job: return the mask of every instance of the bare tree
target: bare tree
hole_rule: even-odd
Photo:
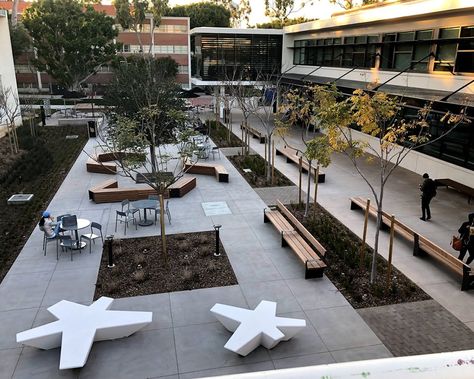
[[[7,131],[11,152],[13,154],[19,153],[19,145],[17,132],[15,123],[21,115],[21,111],[19,98],[15,93],[11,87],[0,87],[0,122],[4,121],[7,127]]]

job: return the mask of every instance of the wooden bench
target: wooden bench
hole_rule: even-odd
[[[195,163],[193,164],[186,161],[185,164],[185,172],[195,174],[212,175],[216,176],[216,179],[220,182],[229,182],[229,176],[224,166],[220,165],[213,164],[199,163]]]
[[[413,256],[423,256],[430,255],[443,264],[462,277],[461,290],[464,291],[474,288],[474,273],[471,273],[471,268],[466,264],[425,237],[418,233],[410,227],[395,218],[394,225],[394,231],[407,240],[413,243]],[[351,209],[361,209],[365,210],[366,206],[366,199],[358,197],[354,197],[350,199],[351,201]],[[385,229],[390,228],[391,220],[391,215],[382,210],[382,225]],[[369,214],[376,217],[378,212],[374,205],[369,205]]]
[[[271,222],[280,233],[282,246],[289,246],[295,253],[298,257],[305,265],[305,279],[309,278],[322,277],[326,265],[318,254],[320,251],[324,257],[326,250],[322,246],[289,211],[279,200],[275,209],[264,209],[264,222]],[[284,217],[289,215],[288,219]]]
[[[282,155],[286,157],[287,163],[294,163],[299,164],[300,157],[297,151],[291,148],[286,146],[282,147],[276,147],[276,155]],[[302,170],[304,174],[310,172],[313,177],[315,176],[316,172],[316,168],[312,164],[310,168],[310,166],[308,161],[303,157],[302,164]],[[320,170],[318,177],[318,183],[325,183],[325,173]]]
[[[86,164],[86,168],[87,172],[97,173],[108,174],[112,174],[112,175],[117,173],[117,165],[113,163],[107,162],[102,163],[98,161],[96,157],[91,157],[87,160]]]
[[[96,203],[103,203],[120,202],[124,200],[129,200],[133,201],[136,200],[147,199],[149,195],[156,195],[156,191],[148,185],[139,186],[131,188],[119,188],[117,181],[111,181],[109,180],[89,189],[89,199],[93,200]],[[165,193],[165,198],[169,198],[169,195]]]
[[[468,196],[468,203],[470,204],[472,196],[473,198],[474,196],[474,189],[468,186],[450,179],[445,178],[443,179],[435,179],[435,183],[437,187],[441,186],[445,186],[446,188],[450,187],[454,189],[459,192]]]
[[[108,162],[117,160],[121,160],[127,157],[134,157],[139,158],[143,160],[147,157],[143,154],[136,153],[118,152],[103,152],[105,153],[101,153],[97,154],[97,158],[98,162]]]
[[[196,187],[196,177],[183,177],[168,187],[169,193],[169,197],[173,198],[177,198],[182,197]]]
[[[241,129],[246,130],[251,134],[253,138],[257,138],[261,144],[266,142],[266,136],[256,129],[252,127],[241,124],[240,127]]]

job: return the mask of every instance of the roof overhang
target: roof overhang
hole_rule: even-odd
[[[282,29],[251,29],[233,28],[211,27],[199,27],[191,30],[190,33],[191,35],[196,34],[238,34],[243,35],[241,34],[254,35],[283,35],[284,33]]]

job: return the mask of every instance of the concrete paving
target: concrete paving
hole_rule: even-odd
[[[214,224],[222,224],[221,239],[240,285],[120,299],[113,304],[113,309],[152,311],[154,320],[147,328],[126,339],[96,343],[92,348],[87,365],[82,369],[59,371],[59,350],[42,351],[15,343],[15,333],[54,320],[45,308],[64,299],[86,304],[92,302],[102,249],[101,243],[93,245],[91,255],[86,248],[71,261],[69,254],[62,254],[56,261],[55,246],[50,243],[46,257],[41,252],[42,233],[36,228],[0,286],[0,376],[18,378],[92,377],[97,378],[186,378],[363,359],[390,357],[391,353],[327,278],[304,280],[304,267],[289,249],[280,247],[280,236],[271,225],[262,223],[265,204],[222,154],[219,162],[229,171],[230,183],[218,183],[213,176],[197,176],[197,187],[183,198],[169,200],[173,223],[167,225],[167,234],[211,230]],[[269,351],[261,347],[244,358],[223,348],[230,335],[208,310],[217,302],[242,307],[253,307],[261,300],[278,301],[278,315],[305,319],[308,325],[303,333]],[[69,213],[101,223],[105,234],[115,234],[115,238],[124,238],[122,225],[115,233],[115,211],[121,204],[95,204],[88,199],[87,188],[111,177],[107,175],[87,173],[85,167],[87,155],[83,152],[73,166],[48,208],[55,215]],[[225,202],[232,214],[206,216],[202,207],[202,202]],[[160,229],[156,226],[129,228],[127,237],[158,235]],[[96,143],[92,138],[86,145],[86,151],[93,151]],[[131,179],[117,176],[120,185],[131,184]]]
[[[421,176],[402,168],[397,168],[385,186],[384,210],[395,215],[399,219],[446,250],[457,256],[449,244],[453,234],[457,234],[457,230],[463,221],[467,220],[467,214],[473,212],[473,206],[469,204],[466,197],[450,189],[438,188],[437,195],[431,202],[432,220],[425,222],[419,220],[421,213],[420,194],[418,186],[422,181]],[[411,246],[397,236],[395,240],[393,262],[395,266],[450,312],[474,331],[474,291],[460,292],[460,278],[429,257],[421,259],[412,255]],[[318,202],[360,237],[362,236],[364,214],[360,211],[351,211],[349,197],[360,196],[373,199],[370,189],[356,171],[348,159],[339,154],[333,154],[331,164],[323,169],[326,174],[326,182],[318,186]],[[276,156],[274,165],[294,183],[298,184],[298,171],[296,165],[288,163],[282,156]],[[314,134],[294,129],[286,138],[293,145],[303,149],[302,138],[311,138]],[[379,251],[387,259],[388,253],[389,233],[383,232],[380,239]],[[361,167],[371,180],[377,182],[372,164],[361,160]],[[233,111],[233,129],[234,135],[239,136],[241,117],[237,111]],[[367,241],[373,248],[375,229],[375,222],[371,219],[368,230]],[[251,148],[263,157],[264,153],[264,145],[251,138]],[[264,130],[257,118],[253,117],[250,121],[251,126],[263,132]],[[283,146],[285,141],[275,136],[275,146]],[[307,175],[303,175],[303,189],[307,188]]]

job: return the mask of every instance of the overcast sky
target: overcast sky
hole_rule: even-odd
[[[294,17],[303,16],[307,18],[325,18],[329,16],[333,12],[343,10],[339,7],[334,5],[329,4],[329,0],[315,0],[313,5],[306,5],[303,9],[298,12],[291,15],[290,17]],[[267,21],[264,15],[264,0],[252,0],[251,2],[252,12],[250,18],[250,25]],[[203,0],[170,0],[170,4],[171,6],[179,4],[189,4],[195,2],[200,2]],[[299,0],[295,0],[295,4],[296,3],[302,4]]]

